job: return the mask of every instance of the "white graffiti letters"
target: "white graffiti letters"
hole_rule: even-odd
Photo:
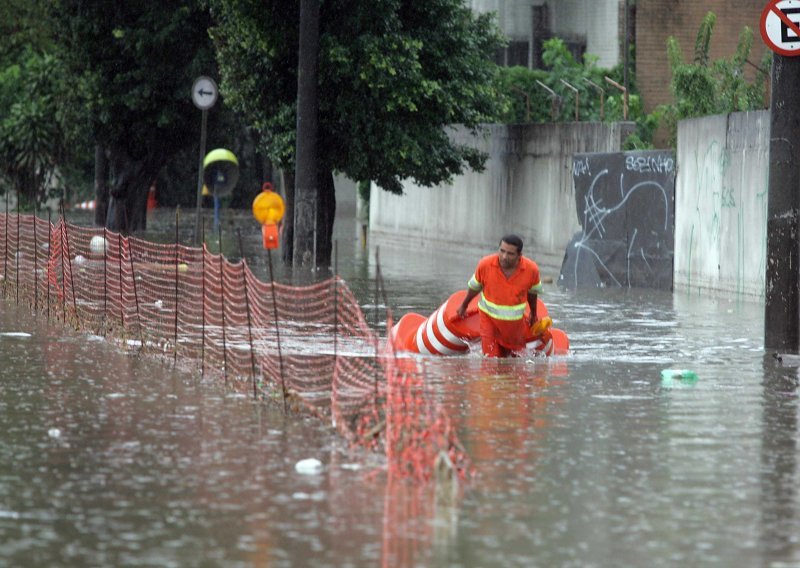
[[[642,172],[670,173],[674,172],[674,159],[664,154],[658,154],[651,156],[645,156],[627,155],[625,158],[625,167],[627,171]]]

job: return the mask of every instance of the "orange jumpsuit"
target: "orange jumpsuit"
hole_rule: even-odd
[[[484,355],[492,357],[505,357],[512,351],[520,350],[525,348],[526,323],[524,318],[529,293],[538,294],[542,289],[538,265],[532,260],[521,256],[516,270],[508,279],[501,268],[498,254],[491,254],[480,260],[473,276],[467,286],[472,290],[481,292],[478,304],[482,348]]]

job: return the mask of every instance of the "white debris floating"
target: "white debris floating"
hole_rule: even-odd
[[[92,237],[90,241],[90,249],[93,253],[98,254],[104,254],[108,248],[108,244],[105,238],[101,235],[97,235]]]
[[[312,458],[308,458],[298,461],[295,465],[295,469],[298,473],[306,475],[314,475],[320,473],[322,470],[322,464],[319,459]]]

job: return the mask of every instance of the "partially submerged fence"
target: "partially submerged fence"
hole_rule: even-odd
[[[0,213],[0,276],[4,298],[27,304],[36,313],[88,333],[102,335],[125,348],[168,359],[178,365],[221,376],[227,385],[257,397],[274,399],[285,408],[306,410],[335,426],[351,443],[386,453],[390,474],[426,481],[439,470],[465,478],[471,468],[446,415],[428,393],[422,373],[413,359],[398,358],[386,341],[369,328],[359,304],[345,282],[337,276],[305,287],[258,280],[245,261],[233,262],[207,249],[176,244],[161,244],[104,230],[73,225],[60,218],[55,224],[36,215]],[[387,312],[388,330],[391,326],[391,314]]]

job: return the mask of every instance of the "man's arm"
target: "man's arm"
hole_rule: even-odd
[[[529,325],[532,325],[536,320],[537,306],[538,298],[538,294],[533,292],[529,291],[527,295],[528,301],[530,308],[530,312]]]
[[[467,292],[462,304],[458,307],[456,312],[459,317],[464,318],[466,317],[466,311],[469,304],[474,297],[478,295],[479,290],[475,290],[471,288],[467,288]]]

